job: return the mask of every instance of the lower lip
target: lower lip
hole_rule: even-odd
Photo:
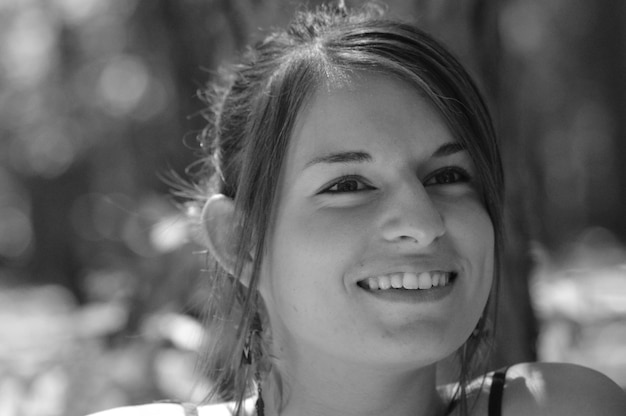
[[[370,295],[379,299],[393,302],[416,303],[436,302],[445,298],[451,294],[455,282],[453,282],[448,285],[441,287],[434,287],[430,289],[416,290],[398,289],[372,290],[360,288]]]

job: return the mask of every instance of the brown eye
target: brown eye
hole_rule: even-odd
[[[447,167],[439,170],[430,175],[424,182],[424,186],[444,185],[468,182],[470,181],[470,176],[464,169],[456,167]]]
[[[350,179],[339,182],[331,188],[331,189],[336,192],[353,192],[358,190],[359,188],[359,184],[356,180]]]
[[[435,176],[435,178],[439,184],[445,184],[457,182],[459,180],[459,176],[458,172],[453,172],[455,171],[447,170],[449,171],[442,172],[442,173]]]
[[[372,189],[374,188],[364,183],[364,181],[356,177],[344,177],[335,182],[329,187],[324,190],[323,193],[348,193],[359,192]]]

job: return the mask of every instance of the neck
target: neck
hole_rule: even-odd
[[[444,413],[444,404],[436,389],[436,373],[435,366],[431,365],[409,371],[402,369],[391,370],[382,366],[366,366],[343,362],[328,362],[318,357],[300,361],[298,366],[291,366],[283,362],[277,363],[278,370],[264,383],[263,394],[266,416],[392,416],[438,416]]]

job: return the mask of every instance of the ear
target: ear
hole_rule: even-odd
[[[234,275],[239,247],[239,241],[238,241],[240,229],[236,222],[235,209],[235,205],[233,200],[221,194],[218,194],[211,197],[206,203],[203,209],[202,216],[203,223],[208,249],[218,262],[229,274]],[[246,259],[240,281],[247,285],[248,279],[246,278],[249,273],[251,264],[251,258]]]

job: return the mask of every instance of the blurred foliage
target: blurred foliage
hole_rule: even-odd
[[[203,330],[197,322],[203,299],[201,246],[194,237],[193,227],[161,177],[173,171],[184,178],[197,153],[195,135],[203,126],[196,90],[211,78],[219,63],[228,61],[250,41],[263,36],[255,29],[282,25],[301,3],[287,0],[0,0],[0,351],[0,415],[78,415],[107,407],[165,399],[200,400],[207,383],[193,371]],[[626,3],[610,1],[520,0],[489,1],[389,0],[390,14],[413,20],[446,41],[469,66],[484,86],[501,133],[508,180],[511,259],[504,316],[530,320],[523,298],[530,275],[534,306],[542,323],[538,346],[539,358],[577,361],[601,369],[626,387],[625,263],[626,207],[626,77]],[[509,360],[528,357],[532,346],[532,323],[505,349]]]

